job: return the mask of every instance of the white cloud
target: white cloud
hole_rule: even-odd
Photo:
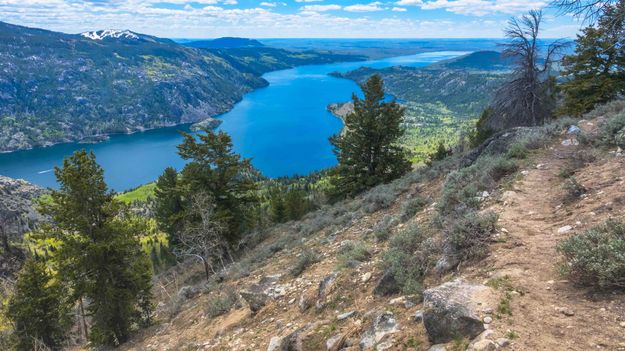
[[[476,16],[483,16],[496,13],[511,14],[516,14],[533,9],[542,8],[548,5],[548,1],[542,0],[529,0],[525,1],[519,0],[432,0],[428,1],[420,0],[400,0],[395,3],[396,5],[407,6],[418,6],[425,10],[443,9],[449,12],[465,15]]]
[[[301,7],[301,11],[310,12],[320,12],[331,11],[340,10],[343,8],[339,5],[331,4],[327,5],[308,5]]]
[[[385,9],[380,6],[383,3],[379,2],[371,2],[373,3],[365,4],[356,4],[344,7],[343,9],[346,11],[351,12],[368,12],[381,11]]]
[[[395,12],[406,12],[407,10],[406,8],[398,7],[393,7],[391,10]]]

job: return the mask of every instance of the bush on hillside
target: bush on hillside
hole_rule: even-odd
[[[382,242],[387,240],[390,236],[391,232],[391,228],[395,227],[399,222],[394,216],[387,215],[374,226],[373,231],[375,237],[377,241]]]
[[[594,227],[583,233],[568,238],[559,245],[559,250],[564,256],[563,272],[577,284],[599,288],[625,288],[625,223],[620,220],[611,219],[601,225]]]
[[[353,268],[357,267],[360,263],[368,261],[372,255],[371,248],[359,241],[355,242],[352,241],[348,241],[341,246],[338,253],[339,266],[343,268]]]
[[[434,258],[439,251],[438,246],[432,238],[427,238],[423,232],[414,224],[408,226],[392,238],[388,250],[384,253],[382,264],[385,271],[393,275],[404,294],[421,294],[423,287],[422,283],[426,274],[434,264]]]
[[[488,246],[492,235],[496,229],[497,215],[491,212],[482,215],[472,211],[458,218],[449,220],[446,226],[446,235],[454,255],[461,261],[474,260],[484,258],[488,252]]]
[[[234,291],[230,291],[209,299],[206,312],[208,317],[213,318],[227,313],[233,308],[239,305],[239,299],[238,295]]]
[[[310,250],[305,250],[298,258],[290,272],[293,277],[297,277],[303,273],[308,267],[319,261],[318,254]]]
[[[400,210],[400,221],[404,222],[410,219],[415,216],[417,212],[427,205],[427,200],[417,195],[416,195],[402,203]]]
[[[584,186],[579,183],[575,177],[571,176],[565,180],[562,186],[564,193],[564,203],[568,204],[576,201],[588,190]]]

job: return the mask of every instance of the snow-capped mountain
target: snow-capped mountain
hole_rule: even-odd
[[[140,37],[138,34],[128,30],[107,29],[107,30],[90,31],[82,33],[81,32],[81,36],[94,40],[102,40],[108,38],[113,38],[120,39],[118,38],[127,39],[139,39]]]

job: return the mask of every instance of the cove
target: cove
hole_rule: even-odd
[[[333,77],[328,73],[349,71],[361,67],[382,68],[400,65],[414,67],[419,67],[468,53],[457,51],[442,51],[368,61],[302,66],[290,69],[267,73],[263,77],[269,82],[269,86],[249,93],[230,111],[218,117],[224,121],[219,128],[232,136],[235,151],[244,157],[252,159],[252,164],[266,176],[273,177],[303,175],[335,165],[336,159],[327,138],[341,130],[342,122],[325,109],[329,103],[348,101],[353,93],[359,92],[359,86],[350,80]],[[183,140],[177,131],[189,131],[188,124],[125,135],[112,135],[109,140],[95,144],[70,143],[4,154],[0,154],[0,174],[14,178],[21,178],[45,187],[57,187],[53,167],[62,165],[63,157],[83,148],[94,152],[100,165],[104,168],[106,181],[115,191],[124,191],[155,180],[168,165],[180,170],[185,165],[176,152],[176,146]]]

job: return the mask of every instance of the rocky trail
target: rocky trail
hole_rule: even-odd
[[[508,290],[509,298],[503,297],[500,305],[504,311],[498,311],[502,318],[491,323],[492,329],[513,339],[511,350],[589,350],[594,349],[617,350],[625,349],[625,300],[622,295],[595,293],[564,280],[559,270],[560,256],[557,251],[558,243],[573,234],[581,232],[604,221],[611,216],[622,216],[625,211],[622,204],[625,197],[625,170],[623,158],[611,157],[588,164],[576,172],[576,178],[587,190],[580,201],[569,205],[563,205],[564,191],[562,187],[563,181],[559,174],[576,155],[580,147],[558,145],[547,150],[535,160],[535,166],[523,172],[521,178],[512,184],[511,189],[504,192],[500,201],[491,208],[500,215],[499,224],[503,239],[492,247],[492,251],[476,279],[484,278],[489,279],[502,290]],[[505,312],[509,304],[510,314]]]

